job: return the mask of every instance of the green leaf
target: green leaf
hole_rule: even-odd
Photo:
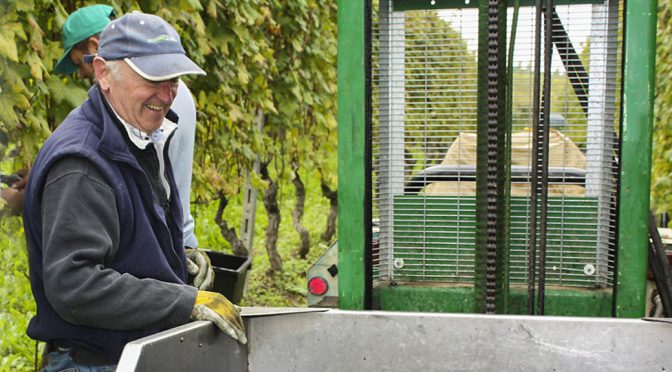
[[[30,108],[30,104],[27,98],[23,95],[19,93],[18,93],[11,90],[7,91],[3,91],[0,95],[0,121],[7,123],[19,124],[19,119],[15,111],[15,108],[26,110]]]
[[[42,71],[44,67],[42,63],[42,59],[35,53],[30,53],[25,56],[25,63],[30,66],[31,76],[38,80],[42,80]]]
[[[186,0],[186,2],[191,10],[195,10],[199,11],[203,10],[203,8],[199,0]],[[180,7],[184,9],[186,7]]]
[[[244,115],[243,114],[238,106],[232,105],[229,109],[228,115],[231,121],[234,122],[238,122],[243,120],[244,119]]]
[[[213,19],[217,19],[217,9],[218,5],[217,1],[213,0],[211,0],[208,2],[207,9],[207,13],[209,17]]]
[[[16,8],[17,11],[22,12],[30,12],[34,11],[34,1],[32,0],[25,0],[21,1],[16,1],[14,4]]]
[[[78,86],[71,84],[66,84],[59,78],[55,76],[51,76],[46,80],[46,84],[49,90],[56,102],[66,101],[73,107],[79,106],[87,97],[87,91]]]
[[[237,73],[237,78],[241,85],[247,85],[249,81],[250,77],[250,76],[245,66],[239,66]]]
[[[18,53],[17,46],[14,40],[14,33],[7,34],[3,32],[0,32],[0,56],[3,56],[15,62],[18,62]]]

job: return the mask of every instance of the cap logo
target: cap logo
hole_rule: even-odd
[[[162,34],[158,36],[150,39],[147,39],[147,42],[152,43],[160,43],[166,41],[176,41],[174,38],[166,34]]]

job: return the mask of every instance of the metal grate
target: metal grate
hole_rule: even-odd
[[[393,11],[391,1],[383,0],[375,7],[372,33],[373,161],[373,214],[378,223],[379,248],[374,254],[374,279],[380,281],[472,283],[474,278],[476,128],[478,9],[464,9]],[[546,279],[548,285],[591,287],[609,287],[613,285],[616,215],[614,206],[617,187],[617,125],[619,117],[621,35],[618,3],[609,1],[602,4],[565,5],[556,7],[558,16],[578,56],[572,56],[565,47],[563,59],[554,48],[551,102],[551,128]],[[514,54],[512,163],[510,280],[513,284],[526,282],[530,206],[530,181],[534,38],[534,7],[521,7]],[[572,87],[567,71],[580,59],[585,67],[588,84],[584,94]],[[567,46],[559,36],[554,36],[554,43]]]

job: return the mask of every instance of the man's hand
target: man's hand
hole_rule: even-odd
[[[213,285],[215,274],[209,257],[204,251],[190,248],[185,250],[189,275],[193,278],[190,284],[200,290],[211,290]]]
[[[11,183],[8,188],[2,189],[0,191],[0,198],[4,200],[8,207],[9,207],[16,213],[21,213],[23,206],[24,195],[24,191],[28,178],[28,171],[22,170],[11,176],[18,177],[19,179]]]
[[[24,189],[19,189],[12,187],[8,187],[8,188],[0,190],[0,198],[4,200],[8,207],[12,209],[15,214],[21,212],[23,205],[24,193]]]
[[[201,320],[212,321],[218,328],[237,341],[244,345],[247,341],[242,320],[240,316],[239,308],[222,295],[214,292],[199,291],[196,300],[194,308],[191,317],[194,320]]]

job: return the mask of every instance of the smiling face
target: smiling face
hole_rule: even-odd
[[[103,93],[118,115],[128,123],[146,133],[150,133],[159,128],[172,104],[178,88],[178,77],[167,81],[155,82],[144,79],[129,67],[127,63],[120,61],[105,62],[101,57],[95,57],[94,62],[95,75]]]

